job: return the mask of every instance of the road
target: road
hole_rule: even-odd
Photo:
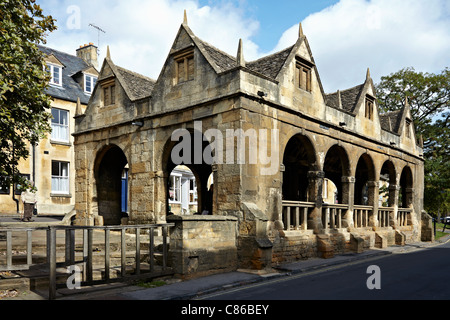
[[[302,273],[283,278],[279,278],[252,285],[217,293],[202,297],[202,299],[208,300],[343,300],[450,300],[450,241],[448,243],[430,248],[418,250],[410,253],[394,254],[369,260],[356,262],[306,273]]]

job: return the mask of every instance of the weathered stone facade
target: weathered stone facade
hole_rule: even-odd
[[[120,224],[125,216],[120,210],[120,173],[127,164],[129,175],[129,210],[126,221],[130,224],[165,222],[168,209],[168,177],[175,166],[174,151],[196,176],[199,212],[207,208],[215,217],[236,217],[236,267],[262,269],[271,267],[273,263],[320,256],[325,258],[337,253],[422,239],[423,167],[422,149],[416,140],[408,106],[396,113],[380,114],[376,103],[374,86],[368,70],[364,83],[351,89],[325,95],[307,39],[300,30],[297,42],[285,50],[252,62],[244,61],[241,42],[235,58],[198,39],[184,21],[181,26],[158,79],[153,80],[116,66],[109,54],[103,63],[97,85],[84,115],[78,116],[75,137],[76,158],[77,224]],[[381,180],[388,181],[387,208],[380,204]],[[234,135],[240,131],[247,136],[243,155]],[[334,203],[324,203],[324,189],[336,190]],[[196,242],[197,247],[208,248],[208,236]],[[209,155],[208,144],[214,151],[213,162],[197,155]],[[214,181],[212,192],[206,189],[211,173]],[[335,185],[334,189],[323,188],[324,180]],[[196,261],[195,265],[204,267],[207,261]],[[181,142],[190,147],[180,152]],[[222,255],[225,264],[230,252]],[[194,223],[189,218],[178,223]],[[207,224],[214,230],[214,219]]]

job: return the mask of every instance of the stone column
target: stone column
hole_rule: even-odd
[[[369,181],[367,182],[368,186],[368,205],[373,207],[372,215],[371,216],[369,220],[369,225],[372,226],[378,226],[378,216],[379,200],[378,202],[379,196],[379,188],[380,184],[379,181]]]
[[[397,223],[398,202],[399,193],[400,187],[399,185],[389,185],[389,207],[392,207],[393,209],[392,213],[389,218],[390,222],[390,226],[395,227]]]
[[[307,200],[310,202],[314,202],[315,204],[314,208],[308,219],[308,228],[314,230],[314,233],[320,233],[323,228],[322,219],[322,205],[323,201],[322,194],[323,183],[325,175],[325,171],[308,171],[308,183]]]
[[[353,176],[343,176],[341,177],[342,187],[342,203],[348,205],[348,208],[342,219],[342,227],[347,228],[345,227],[353,226],[353,213],[354,195],[355,177]]]

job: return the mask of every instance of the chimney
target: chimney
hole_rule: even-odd
[[[86,44],[79,46],[81,47],[76,50],[76,55],[90,65],[98,69],[98,60],[97,47],[92,43],[88,43],[90,44]]]

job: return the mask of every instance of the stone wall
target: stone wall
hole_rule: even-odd
[[[175,215],[168,215],[167,222],[176,224],[170,231],[169,263],[174,269],[175,273],[185,278],[214,273],[232,271],[238,269],[236,238],[237,218],[233,217],[212,215],[187,215],[183,216]]]

